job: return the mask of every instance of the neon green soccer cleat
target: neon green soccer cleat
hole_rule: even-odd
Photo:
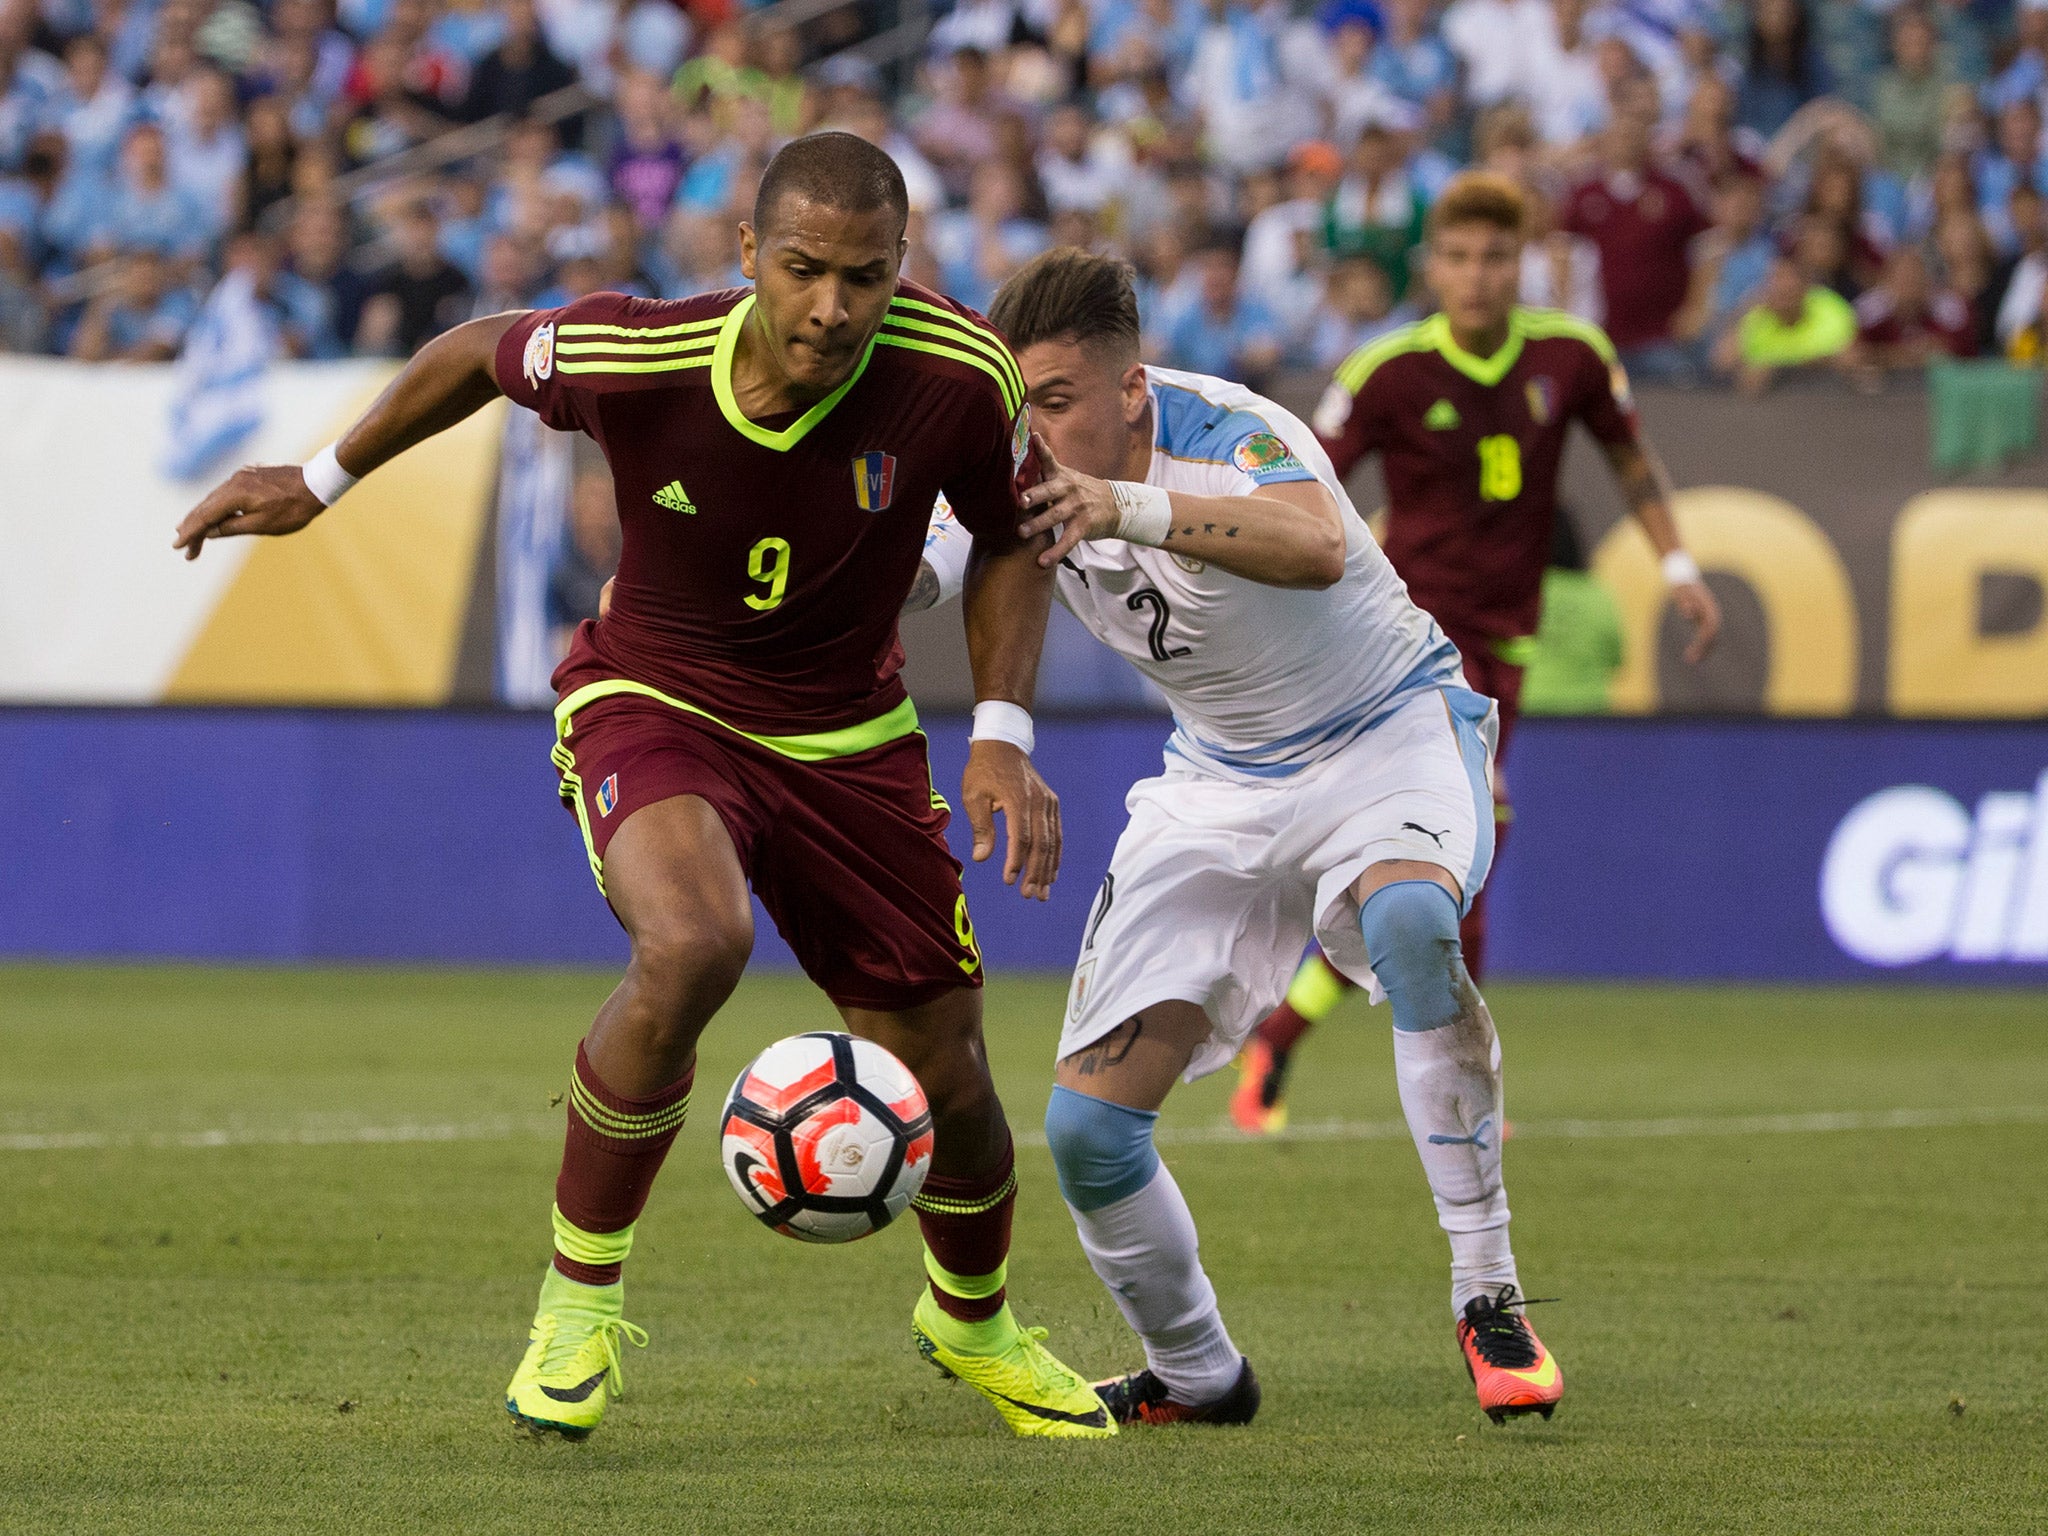
[[[585,1439],[602,1420],[609,1399],[623,1394],[620,1336],[643,1348],[649,1340],[645,1331],[621,1317],[623,1285],[589,1286],[568,1279],[550,1265],[530,1332],[528,1348],[506,1391],[506,1411],[533,1431],[558,1433],[569,1440]]]
[[[928,1288],[918,1302],[913,1319],[913,1339],[920,1353],[945,1375],[963,1380],[987,1397],[1013,1432],[1020,1437],[1108,1438],[1119,1430],[1095,1390],[1060,1363],[1043,1345],[1044,1328],[1021,1329],[1007,1305],[987,1323],[965,1323],[943,1312]]]

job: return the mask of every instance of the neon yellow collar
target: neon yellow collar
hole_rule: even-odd
[[[796,422],[778,432],[766,429],[746,416],[737,403],[732,384],[732,368],[741,328],[755,306],[755,296],[750,293],[730,311],[719,331],[711,363],[713,394],[726,420],[738,432],[753,441],[778,452],[793,448],[831,411],[862,377],[876,345],[872,337],[850,377],[829,395],[811,406]]]
[[[1525,338],[1520,311],[1518,307],[1510,312],[1507,338],[1499,349],[1489,357],[1481,358],[1466,351],[1454,341],[1448,319],[1440,312],[1425,323],[1433,329],[1432,340],[1436,349],[1451,366],[1483,386],[1496,386],[1518,360]]]

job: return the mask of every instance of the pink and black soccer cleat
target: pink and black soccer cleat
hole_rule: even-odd
[[[1458,1340],[1482,1409],[1497,1426],[1510,1417],[1537,1413],[1548,1421],[1562,1396],[1563,1384],[1561,1370],[1519,1310],[1523,1303],[1512,1285],[1503,1285],[1495,1295],[1478,1297],[1467,1303],[1457,1327]]]

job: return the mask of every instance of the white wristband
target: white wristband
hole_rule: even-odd
[[[1110,485],[1119,513],[1119,523],[1114,536],[1130,543],[1154,547],[1161,545],[1170,531],[1173,517],[1169,495],[1165,489],[1137,482],[1111,481]]]
[[[1015,745],[1028,756],[1033,751],[1035,740],[1032,718],[1027,710],[1008,701],[988,700],[974,706],[970,740],[999,740]]]
[[[1702,571],[1694,557],[1682,547],[1669,552],[1662,557],[1661,564],[1662,575],[1668,587],[1699,583],[1703,578]]]
[[[339,465],[336,453],[337,444],[331,442],[302,467],[302,475],[307,488],[323,506],[330,507],[357,482],[358,477],[350,474]]]

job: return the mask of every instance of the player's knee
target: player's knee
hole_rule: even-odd
[[[1414,1031],[1438,1028],[1454,1022],[1463,1007],[1463,995],[1469,988],[1458,933],[1459,912],[1456,902],[1443,886],[1428,880],[1403,880],[1380,888],[1362,905],[1359,923],[1372,967],[1393,1006],[1395,1028]]]
[[[632,933],[632,967],[642,985],[682,1006],[683,1000],[707,992],[727,993],[737,984],[750,956],[753,939],[752,916],[748,910],[728,911],[696,904],[678,906],[637,925]]]
[[[1069,1204],[1082,1212],[1100,1209],[1140,1191],[1151,1181],[1160,1163],[1151,1137],[1158,1112],[1137,1110],[1055,1085],[1046,1110],[1045,1128],[1062,1194]]]

